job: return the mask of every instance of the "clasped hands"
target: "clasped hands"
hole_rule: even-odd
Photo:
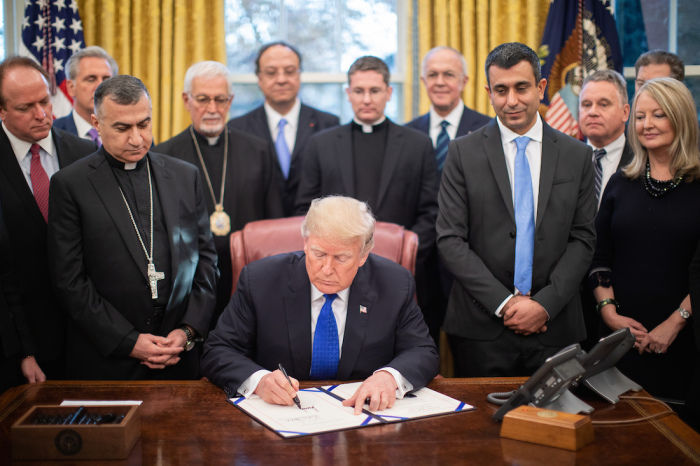
[[[388,371],[378,371],[366,379],[357,390],[352,397],[342,402],[343,406],[354,406],[354,414],[359,416],[365,403],[369,399],[369,409],[374,411],[392,408],[396,400],[397,383],[393,376]],[[262,377],[254,392],[266,402],[271,404],[286,405],[290,406],[294,404],[293,399],[299,389],[299,382],[295,379],[290,377],[292,385],[278,369]]]
[[[140,360],[141,363],[152,369],[162,369],[168,366],[176,364],[180,361],[179,355],[184,349],[187,339],[184,331],[178,328],[170,332],[167,337],[162,337],[145,333],[139,334],[137,341],[132,351],[129,356]]]
[[[546,324],[548,315],[544,308],[536,301],[527,296],[519,295],[512,297],[506,304],[501,311],[503,318],[503,322],[506,327],[512,330],[517,334],[526,335],[545,332],[547,328]]]
[[[601,311],[601,316],[606,325],[614,331],[627,326],[635,337],[634,348],[638,350],[640,355],[645,352],[661,354],[667,352],[668,348],[675,340],[678,334],[685,324],[685,321],[677,311],[653,329],[649,331],[639,322],[629,317],[618,314],[613,306],[606,306]]]

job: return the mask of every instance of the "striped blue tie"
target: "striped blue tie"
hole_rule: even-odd
[[[515,198],[514,202],[516,226],[515,263],[514,285],[521,294],[525,295],[531,290],[534,247],[534,232],[535,228],[533,191],[531,173],[525,151],[531,138],[524,136],[515,139],[517,150],[514,172],[514,185]]]
[[[336,377],[339,358],[339,341],[337,324],[332,309],[332,303],[338,294],[324,294],[325,300],[317,321],[314,335],[312,359],[310,374],[310,379],[315,380],[330,380]]]
[[[446,129],[449,124],[445,119],[440,124],[442,128],[437,138],[435,151],[436,153],[436,160],[439,174],[441,173],[445,162],[448,150],[450,139]]]

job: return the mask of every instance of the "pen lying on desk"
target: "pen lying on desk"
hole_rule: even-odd
[[[280,362],[279,367],[279,368],[282,373],[286,378],[292,388],[293,388],[292,382],[291,381],[284,368]],[[293,396],[293,400],[296,405],[299,409],[303,409],[301,407],[300,401],[297,395]]]

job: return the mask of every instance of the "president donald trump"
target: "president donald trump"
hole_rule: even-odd
[[[366,379],[352,398],[343,403],[359,413],[367,397],[372,410],[389,408],[406,393],[424,387],[438,372],[438,358],[436,349],[415,299],[415,283],[410,272],[396,263],[372,254],[375,220],[366,203],[342,196],[332,196],[314,200],[302,225],[305,250],[261,259],[243,268],[235,293],[205,345],[202,363],[204,374],[232,397],[237,393],[247,397],[256,394],[269,403],[291,405],[299,386],[297,380],[341,380]],[[291,377],[292,385],[277,368],[281,362]]]

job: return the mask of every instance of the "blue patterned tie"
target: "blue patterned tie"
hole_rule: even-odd
[[[282,118],[279,122],[278,126],[279,130],[275,145],[276,150],[281,169],[285,179],[288,179],[290,169],[291,157],[288,146],[285,139],[284,133],[284,129],[287,123],[286,119]]]
[[[321,310],[317,321],[314,335],[312,361],[310,373],[310,379],[315,380],[327,380],[334,379],[336,376],[339,358],[339,341],[337,324],[332,309],[332,303],[338,294],[323,294],[326,299]]]
[[[532,284],[532,272],[534,248],[534,232],[535,228],[534,213],[534,205],[531,172],[525,151],[531,138],[523,136],[516,138],[517,152],[515,160],[514,177],[516,233],[515,258],[515,274],[514,284],[518,291],[524,295],[530,292]]]
[[[446,129],[449,124],[445,119],[440,124],[442,128],[437,138],[435,151],[436,153],[436,160],[439,174],[441,173],[446,159],[450,138],[448,134]]]
[[[597,149],[594,151],[595,173],[595,179],[596,198],[599,202],[602,192],[602,180],[603,176],[602,163],[601,159],[606,155],[606,149]]]

